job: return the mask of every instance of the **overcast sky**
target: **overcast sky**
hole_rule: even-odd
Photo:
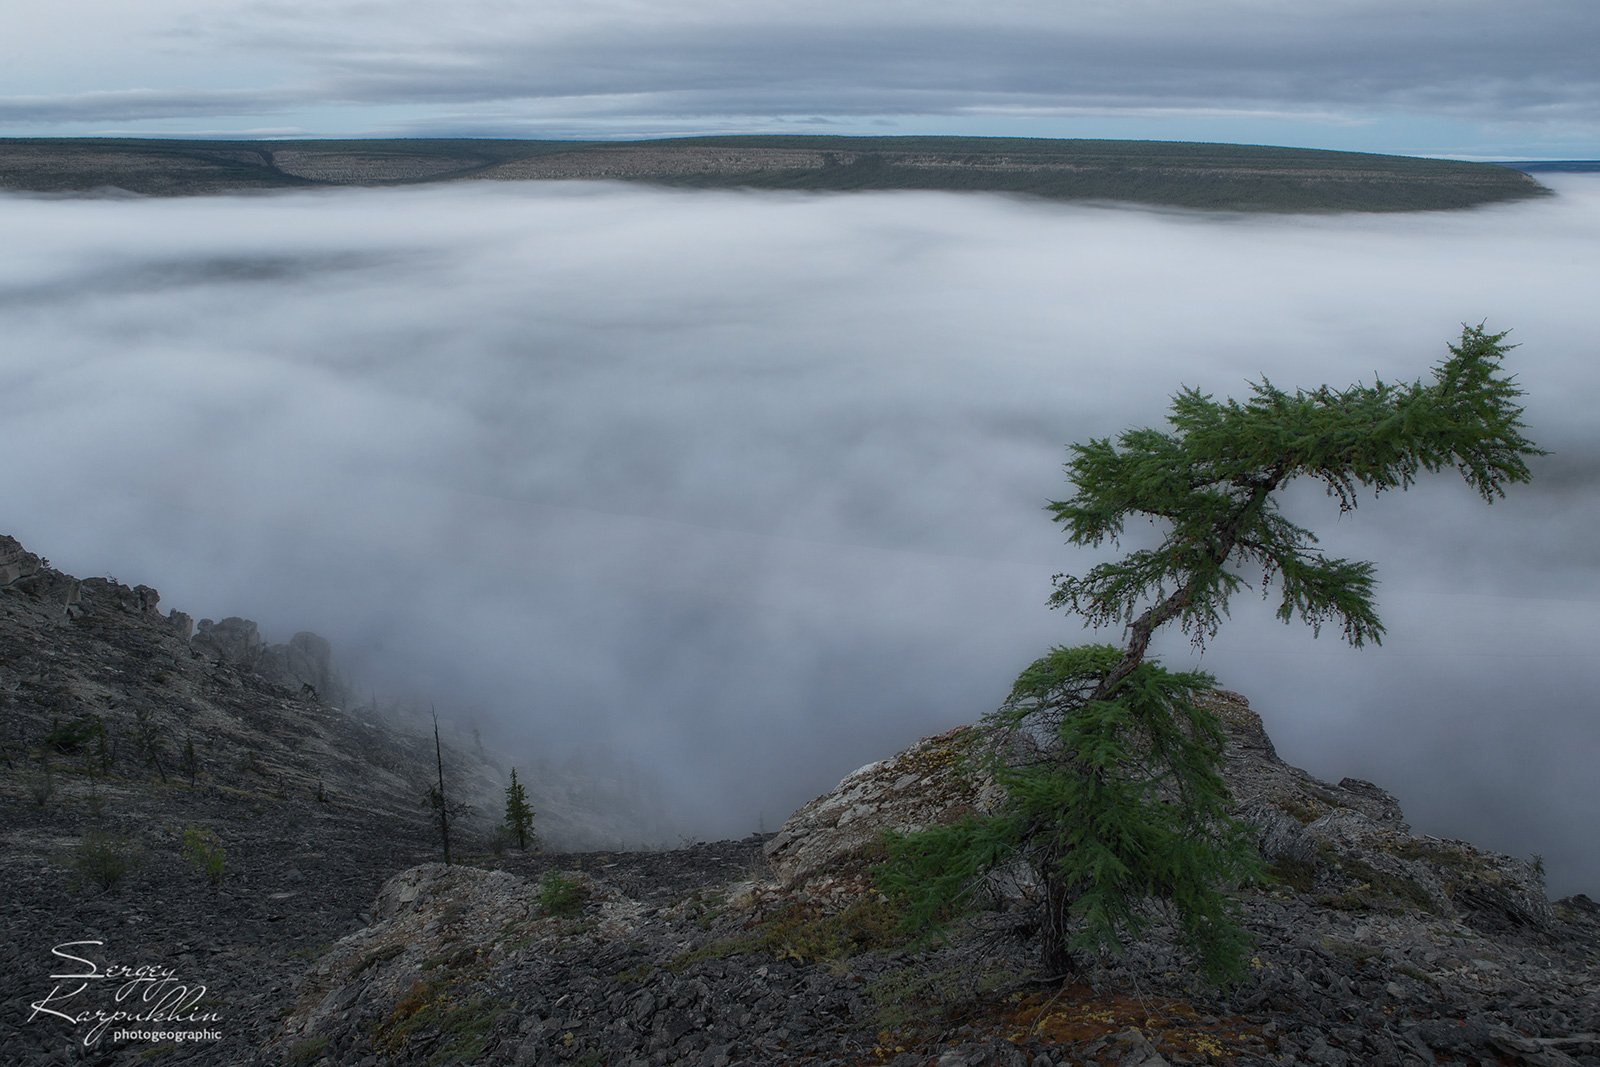
[[[679,192],[593,183],[533,183],[164,200],[0,199],[0,426],[0,527],[71,573],[155,584],[169,606],[202,616],[254,616],[274,641],[308,628],[332,638],[341,663],[382,695],[435,699],[448,722],[478,721],[503,757],[561,756],[582,744],[644,767],[687,832],[718,837],[768,827],[856,767],[995,708],[1026,662],[1083,631],[1045,606],[1052,573],[1083,568],[1042,508],[1065,492],[1066,443],[1159,421],[1180,384],[1236,395],[1260,373],[1285,386],[1422,376],[1467,321],[1512,330],[1533,439],[1553,451],[1506,503],[1486,508],[1457,478],[1439,477],[1343,516],[1313,487],[1291,501],[1290,515],[1322,533],[1329,551],[1377,562],[1385,645],[1357,652],[1272,620],[1270,607],[1245,594],[1202,664],[1259,708],[1285,757],[1326,777],[1370,777],[1397,793],[1419,829],[1546,858],[1556,890],[1600,890],[1596,837],[1600,607],[1600,429],[1592,299],[1600,273],[1600,179],[1570,175],[1552,198],[1457,213],[1276,217],[1116,209],[937,194],[818,196]],[[1174,665],[1194,662],[1181,639],[1162,650]]]
[[[415,136],[420,135],[606,138],[745,132],[894,133],[1140,138],[1260,143],[1468,157],[1595,158],[1600,154],[1600,10],[1594,0],[1049,0],[866,2],[854,0],[382,0],[60,0],[7,6],[0,42],[0,135]]]

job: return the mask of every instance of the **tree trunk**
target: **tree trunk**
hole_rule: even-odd
[[[1091,701],[1105,699],[1114,687],[1137,668],[1146,654],[1153,634],[1158,627],[1179,616],[1190,604],[1198,591],[1199,579],[1197,575],[1165,599],[1149,608],[1130,624],[1128,642],[1122,659],[1104,678],[1090,697]],[[1224,566],[1237,544],[1246,520],[1263,505],[1270,495],[1281,484],[1286,468],[1280,463],[1261,479],[1252,483],[1250,496],[1242,502],[1223,528],[1210,553],[1213,564]]]
[[[1040,932],[1041,954],[1040,964],[1046,980],[1055,980],[1076,974],[1078,970],[1077,962],[1069,946],[1071,916],[1069,911],[1077,896],[1076,888],[1070,885],[1055,871],[1053,862],[1044,866],[1042,871],[1045,893],[1044,911]]]
[[[448,866],[452,864],[449,831],[449,818],[447,797],[445,791],[442,763],[442,747],[440,742],[436,710],[432,710],[436,747],[436,756],[438,780],[437,791],[437,803],[444,858],[444,863]]]

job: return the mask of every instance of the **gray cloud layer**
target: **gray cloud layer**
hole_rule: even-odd
[[[1597,611],[1600,444],[1591,412],[1600,374],[1586,313],[1600,246],[1600,183],[1574,177],[1549,201],[1465,213],[1394,217],[1266,218],[1142,212],[930,195],[788,197],[552,184],[157,201],[0,200],[0,225],[14,253],[0,262],[0,410],[9,450],[0,474],[1,527],[71,571],[156,583],[168,604],[205,615],[252,614],[277,636],[317,628],[384,694],[425,693],[452,714],[492,717],[511,754],[558,753],[593,742],[668,776],[678,818],[704,835],[767,826],[856,766],[994,707],[1028,659],[1081,631],[1043,607],[1051,573],[1083,566],[1046,519],[1068,442],[1158,420],[1179,383],[1234,394],[1261,372],[1283,385],[1421,375],[1465,321],[1514,328],[1534,438],[1556,452],[1506,504],[1486,509],[1462,485],[1438,480],[1339,518],[1316,492],[1295,504],[1332,550],[1378,561],[1388,642],[1357,654],[1278,623],[1247,596],[1203,664],[1261,709],[1285,756],[1326,776],[1369,776],[1397,791],[1422,829],[1546,857],[1558,889],[1600,887],[1593,837]]]
[[[1309,4],[1263,1],[1034,4],[881,6],[823,2],[805,7],[714,2],[506,5],[496,2],[329,5],[288,1],[239,11],[225,7],[162,23],[159,7],[139,30],[163,46],[162,65],[149,67],[142,82],[107,84],[102,74],[79,90],[42,94],[0,78],[0,123],[118,122],[228,113],[257,116],[318,109],[403,108],[414,113],[369,120],[399,128],[449,128],[468,122],[582,127],[638,133],[688,122],[856,116],[1037,117],[1042,114],[1273,114],[1352,124],[1395,115],[1521,126],[1524,137],[1598,138],[1600,14],[1588,0],[1542,0],[1513,7],[1481,0],[1444,5],[1424,0]]]

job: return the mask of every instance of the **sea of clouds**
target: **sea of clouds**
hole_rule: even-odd
[[[1561,177],[1554,198],[1456,213],[1277,217],[1154,211],[935,194],[821,196],[686,192],[602,184],[492,184],[169,200],[0,198],[1,527],[70,572],[157,585],[168,608],[256,618],[274,640],[306,628],[326,634],[365,689],[435,700],[444,716],[480,724],[508,760],[597,751],[660,781],[682,832],[717,837],[767,827],[856,767],[995,707],[1018,670],[1053,644],[1083,639],[1075,620],[1045,609],[1052,574],[1086,566],[1042,509],[1070,491],[1060,473],[1067,443],[1157,421],[1180,384],[1238,396],[1260,374],[1285,387],[1422,376],[1466,323],[1511,330],[1532,438],[1553,452],[1505,502],[1487,508],[1452,474],[1339,514],[1314,486],[1292,494],[1291,509],[1333,552],[1377,561],[1386,642],[1358,652],[1271,618],[1271,606],[1247,594],[1199,663],[1260,710],[1283,756],[1323,777],[1369,777],[1398,794],[1417,829],[1545,858],[1554,892],[1600,891],[1595,840],[1600,553],[1600,367],[1590,309],[1600,278],[1600,178]],[[1170,664],[1197,660],[1177,636],[1162,647]]]

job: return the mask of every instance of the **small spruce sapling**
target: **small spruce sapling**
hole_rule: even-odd
[[[513,767],[510,777],[510,782],[505,791],[505,806],[504,827],[517,839],[519,850],[526,851],[532,832],[532,825],[535,813],[529,805],[525,788],[518,780],[517,772]]]
[[[968,899],[986,871],[1020,858],[1032,866],[1043,889],[1042,964],[1051,975],[1075,970],[1073,950],[1116,950],[1145,927],[1151,902],[1166,902],[1209,979],[1224,983],[1241,975],[1246,938],[1233,917],[1229,888],[1252,877],[1260,865],[1247,831],[1227,814],[1231,798],[1220,774],[1224,729],[1204,699],[1214,682],[1207,674],[1168,672],[1146,656],[1155,630],[1173,622],[1199,647],[1217,632],[1233,595],[1259,574],[1265,596],[1277,586],[1279,619],[1336,624],[1353,647],[1381,640],[1372,563],[1323,556],[1313,533],[1281,515],[1277,493],[1299,477],[1320,481],[1341,512],[1353,510],[1362,491],[1406,490],[1420,474],[1454,468],[1488,504],[1530,477],[1525,458],[1544,454],[1522,435],[1520,388],[1501,370],[1505,333],[1492,334],[1470,326],[1427,380],[1286,392],[1262,379],[1243,403],[1184,389],[1173,398],[1167,430],[1139,429],[1073,446],[1066,470],[1075,493],[1048,508],[1074,545],[1117,544],[1129,518],[1147,519],[1163,531],[1159,544],[1095,566],[1082,577],[1056,575],[1052,606],[1071,610],[1093,627],[1125,625],[1125,644],[1057,648],[1025,669],[1002,708],[990,717],[997,779],[1007,795],[998,812],[918,834],[892,836],[880,878],[913,922],[938,922]]]

